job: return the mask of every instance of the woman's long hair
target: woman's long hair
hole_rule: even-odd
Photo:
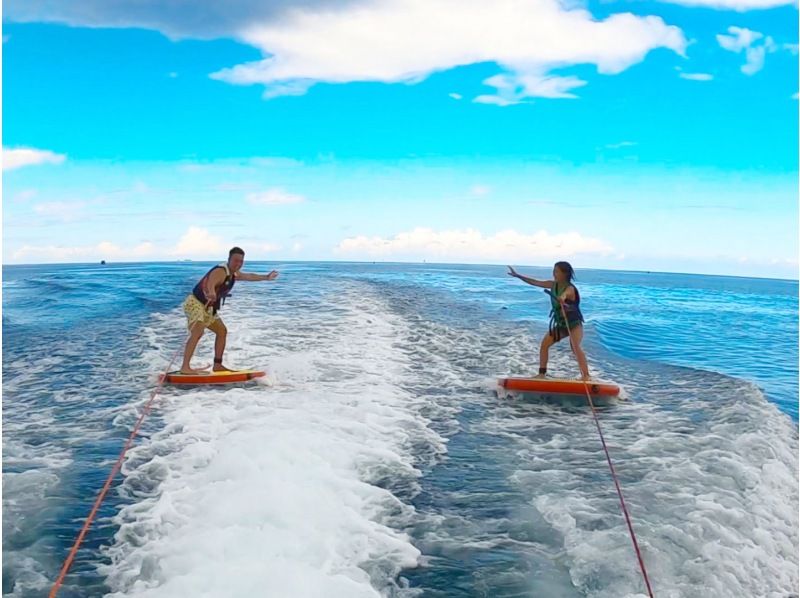
[[[565,261],[558,261],[554,266],[567,276],[567,282],[571,283],[575,278],[575,272],[571,264]]]

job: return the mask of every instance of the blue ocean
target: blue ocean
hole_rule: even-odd
[[[548,327],[547,295],[506,275],[503,266],[247,262],[245,271],[281,271],[277,282],[238,282],[221,313],[229,329],[227,366],[268,370],[266,382],[226,387],[161,390],[58,596],[235,597],[474,597],[619,598],[645,595],[645,589],[590,409],[496,395],[495,377],[536,373],[539,340]],[[782,597],[798,593],[798,282],[792,281],[578,269],[578,281],[586,323],[584,344],[593,376],[619,382],[628,400],[597,410],[656,597]],[[41,597],[47,592],[159,375],[186,339],[181,302],[210,263],[4,266],[3,280],[3,596]],[[575,377],[579,370],[565,342],[551,350],[551,376]],[[195,365],[211,363],[213,339],[206,335],[198,348]],[[548,279],[551,268],[520,268],[523,274]]]

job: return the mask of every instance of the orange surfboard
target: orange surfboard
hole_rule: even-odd
[[[603,382],[574,380],[553,378],[532,378],[510,377],[498,379],[498,384],[508,391],[547,394],[570,395],[580,395],[585,396],[585,389],[587,384],[591,395],[601,397],[617,397],[620,393],[620,389],[615,383]]]
[[[163,382],[166,384],[181,385],[194,385],[225,384],[245,382],[257,378],[265,376],[265,371],[249,370],[239,370],[237,371],[212,371],[195,374],[182,374],[178,371],[170,372],[165,375]]]

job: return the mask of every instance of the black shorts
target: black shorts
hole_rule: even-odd
[[[554,343],[561,341],[563,339],[568,337],[569,335],[568,331],[566,327],[555,327],[549,331],[549,335],[552,339]],[[582,322],[574,322],[570,324],[570,330],[573,330],[582,325]]]

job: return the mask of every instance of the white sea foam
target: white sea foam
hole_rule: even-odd
[[[422,441],[434,452],[441,451],[441,440],[418,413],[413,397],[399,388],[408,360],[393,346],[405,323],[385,311],[377,299],[343,290],[337,297],[321,298],[319,309],[280,316],[258,307],[255,294],[240,293],[236,313],[226,319],[232,332],[228,360],[236,366],[267,366],[273,387],[255,385],[238,388],[166,392],[160,412],[165,428],[130,452],[123,489],[136,501],[120,511],[115,544],[106,552],[112,563],[102,568],[114,595],[177,596],[376,596],[393,585],[400,569],[416,565],[420,554],[402,531],[414,510],[391,493],[390,487],[401,479],[411,486],[418,475],[412,448]]]
[[[707,384],[710,395],[731,396],[737,386],[742,389],[740,400],[701,405],[704,421],[694,421],[701,406],[689,401],[662,409],[652,404],[624,404],[600,416],[656,595],[671,597],[784,596],[798,585],[797,437],[790,420],[767,402],[758,390],[729,379]],[[589,412],[565,414],[532,410],[527,426],[497,416],[487,427],[517,440],[518,470],[511,476],[516,486],[529,496],[537,517],[547,524],[537,532],[562,549],[574,584],[596,597],[630,596],[633,588],[643,587],[634,553]],[[597,480],[607,480],[605,489]]]

